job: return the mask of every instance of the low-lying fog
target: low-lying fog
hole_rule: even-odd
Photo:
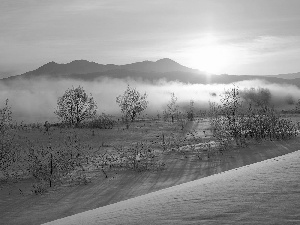
[[[113,79],[106,78],[91,82],[76,80],[48,80],[44,79],[22,80],[16,80],[9,83],[0,83],[0,108],[3,108],[6,99],[8,98],[13,114],[13,119],[17,121],[32,122],[41,122],[48,120],[53,122],[58,121],[54,113],[58,97],[62,96],[67,88],[82,86],[88,94],[92,94],[98,106],[98,113],[106,113],[114,115],[120,115],[120,110],[116,102],[116,97],[124,93],[128,84],[142,93],[146,92],[148,95],[149,104],[146,112],[148,115],[153,114],[162,113],[170,99],[170,93],[174,92],[178,100],[178,104],[183,108],[189,104],[190,100],[194,100],[196,108],[207,109],[208,105],[208,101],[218,101],[221,95],[225,90],[233,87],[233,85],[215,84],[203,85],[205,84],[188,84],[177,82],[172,82],[158,81],[154,83],[141,81]],[[284,85],[272,84],[259,80],[254,80],[250,81],[244,81],[236,83],[241,91],[247,88],[267,88],[271,94],[271,104],[280,109],[287,108],[294,108],[293,104],[300,98],[300,89],[295,86],[290,85],[288,86]]]

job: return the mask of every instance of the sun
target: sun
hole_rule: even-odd
[[[230,51],[224,47],[215,45],[216,46],[206,46],[198,49],[199,53],[195,53],[195,60],[197,61],[198,67],[202,68],[204,71],[212,73],[222,73],[222,70],[226,68],[228,66],[233,62],[233,56]]]
[[[233,66],[238,58],[238,51],[234,47],[230,45],[226,45],[218,42],[217,38],[211,35],[208,35],[203,39],[194,44],[188,50],[188,56],[189,64],[195,68],[209,73],[218,74],[226,73],[229,68]]]

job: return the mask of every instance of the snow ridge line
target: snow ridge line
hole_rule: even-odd
[[[191,181],[176,185],[166,188],[156,191],[142,195],[138,196],[128,199],[113,203],[102,207],[104,207],[112,205],[133,199],[140,198],[138,197],[145,196],[150,194],[154,194],[158,192],[164,192],[169,190],[176,189],[179,187],[184,186],[187,184],[193,183],[193,182],[197,181],[204,180],[208,179],[217,175],[229,173],[234,171],[238,171],[244,168],[257,164],[265,163],[273,161],[277,159],[280,159],[291,154],[298,152],[300,152],[300,150],[296,150],[296,151],[284,154],[280,156],[275,157],[268,159],[263,160],[258,162],[253,163],[239,167],[224,171],[207,176],[193,181]]]
[[[300,152],[300,149],[298,150],[278,156],[268,159],[267,159],[257,162],[242,166],[228,170],[213,174],[196,180],[187,182],[180,184],[176,185],[166,188],[156,191],[147,194],[144,195],[146,195],[151,194],[152,194],[163,191],[170,190],[174,189],[176,187],[185,186],[185,184],[189,184],[194,182],[197,181],[204,180],[208,179],[217,175],[224,174],[241,170],[244,168],[246,168],[256,164],[267,163],[275,160],[277,161],[287,156],[293,154],[297,152]],[[132,198],[131,199],[137,198],[143,196],[145,196],[143,195],[142,195]],[[122,200],[125,201],[127,201],[126,200]],[[112,203],[115,204],[117,203]],[[276,160],[277,158],[278,160]],[[121,200],[120,202],[122,202]],[[104,205],[103,207],[105,207]]]
[[[178,194],[182,193],[182,191],[188,190],[194,187],[201,185],[201,184],[208,185],[219,179],[223,180],[224,179],[226,180],[230,174],[234,175],[239,173],[246,169],[249,170],[249,167],[253,167],[253,171],[258,170],[261,168],[254,165],[260,165],[276,161],[280,161],[287,157],[296,153],[300,154],[300,150],[296,150],[296,151],[284,154],[283,155],[264,160],[243,166],[232,169],[218,173],[205,177],[192,181],[191,181],[177,185],[139,196],[125,200],[94,209],[90,210],[80,213],[56,220],[49,222],[49,224],[56,224],[55,221],[62,222],[57,224],[65,224],[66,221],[76,219],[73,217],[79,218],[79,215],[83,222],[88,214],[97,215],[99,213],[104,215],[110,212],[117,211],[121,213],[126,211],[121,210],[125,208],[128,204],[134,207],[135,204],[141,202],[155,202],[155,199],[158,199],[165,194],[169,194],[172,197],[176,198]]]
[[[228,170],[224,171],[214,174],[208,176],[206,177],[214,176],[220,174],[226,173],[227,172],[234,171],[244,168],[248,167],[252,165],[263,163],[266,163],[270,161],[274,161],[275,160],[277,161],[286,156],[291,155],[289,154],[293,154],[297,152],[300,152],[300,149],[292,152],[291,152],[278,156],[268,159],[267,159],[260,161],[252,163],[242,166]],[[199,179],[202,179],[207,178],[205,177],[201,178]],[[277,160],[275,159],[279,159]]]
[[[129,200],[139,199],[141,197],[146,197],[151,194],[151,198],[155,197],[153,195],[161,194],[162,193],[171,191],[174,189],[181,189],[185,187],[186,186],[190,186],[190,184],[195,183],[198,181],[203,181],[208,180],[217,176],[221,174],[225,174],[239,171],[243,169],[257,164],[266,163],[273,161],[277,159],[279,160],[291,154],[293,154],[297,152],[300,152],[300,150],[296,150],[296,151],[284,154],[280,156],[275,157],[246,165],[228,170],[224,171],[214,174],[195,180],[176,185],[166,188],[156,191],[142,195],[138,196],[128,199],[114,203],[104,206],[102,207],[111,206],[112,206],[116,204],[125,202]]]

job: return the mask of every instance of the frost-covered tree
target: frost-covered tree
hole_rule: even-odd
[[[300,98],[296,104],[295,109],[296,113],[300,113]]]
[[[176,105],[177,101],[177,98],[174,93],[171,93],[171,98],[168,104],[167,103],[167,108],[164,113],[167,117],[171,116],[172,124],[174,121],[174,119],[177,114],[178,116],[178,108],[179,108],[177,104]]]
[[[141,114],[147,107],[148,106],[147,95],[146,93],[142,94],[136,90],[137,89],[132,88],[128,85],[126,90],[123,95],[119,95],[116,99],[117,104],[120,106],[122,114],[123,114],[123,118],[127,125],[127,129],[129,126],[129,121],[133,122],[139,114]]]
[[[10,106],[8,104],[8,99],[7,99],[4,107],[0,109],[0,172],[4,173],[4,175],[8,175],[7,172],[10,166],[12,165],[15,158],[15,151],[13,151],[13,137],[11,133],[10,134],[11,126],[10,128],[11,122],[12,121],[11,114],[12,114]]]
[[[227,118],[229,122],[229,125],[233,128],[231,129],[236,129],[236,120],[240,112],[242,105],[241,97],[240,96],[240,92],[238,87],[234,85],[233,88],[231,88],[225,91],[225,92],[221,99],[222,107],[222,112]]]
[[[189,110],[187,112],[187,117],[189,121],[193,121],[195,116],[194,111],[194,101],[192,100],[190,100]]]
[[[272,96],[270,90],[266,88],[262,88],[254,89],[256,88],[252,88],[248,89],[245,89],[240,93],[242,98],[249,104],[254,107],[259,108],[265,108],[269,106],[270,106]]]
[[[66,123],[77,126],[84,120],[90,118],[91,118],[96,115],[97,106],[96,103],[91,95],[89,96],[82,87],[78,86],[80,87],[75,88],[73,87],[70,89],[66,90],[66,91],[63,96],[58,98],[57,103],[57,109],[55,113],[59,118],[61,120]]]

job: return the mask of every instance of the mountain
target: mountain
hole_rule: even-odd
[[[176,62],[170,59],[166,58],[162,59],[161,59],[155,62],[150,61],[146,61],[129,64],[121,66],[120,65],[120,69],[131,70],[148,72],[152,72],[161,73],[178,71],[179,72],[187,72],[196,73],[200,71],[192,69],[191,69],[187,67],[183,66]]]
[[[98,72],[102,72],[110,70],[117,69],[119,66],[111,64],[106,65],[98,64],[94,62],[90,62],[86,60],[76,60],[66,64],[59,64],[54,62],[50,62],[44,65],[33,71],[28,72],[22,75],[59,75],[78,74],[84,74]]]
[[[222,84],[227,84],[247,80],[253,80],[255,79],[264,80],[271,83],[284,84],[292,84],[300,87],[300,73],[263,76],[245,75],[229,75],[225,74],[221,75],[216,75],[210,74],[186,67],[168,58],[164,58],[156,61],[146,61],[123,65],[119,65],[109,64],[105,65],[87,61],[88,60],[77,60],[64,64],[59,64],[54,62],[50,62],[32,71],[27,72],[21,75],[4,78],[0,81],[7,82],[17,79],[33,79],[41,77],[49,79],[57,79],[62,78],[94,81],[93,80],[105,77],[123,79],[128,78],[152,81],[163,79],[167,81],[178,81],[186,83],[194,83],[209,84],[213,83]]]
[[[149,73],[160,73],[171,72],[175,71],[196,73],[200,71],[192,69],[187,67],[183,66],[176,62],[170,59],[165,58],[159,60],[155,62],[149,61],[138,62],[130,64],[122,65],[106,64],[108,65],[99,64],[85,60],[76,60],[66,64],[59,64],[54,62],[50,62],[42,66],[35,70],[23,74],[20,76],[37,76],[44,75],[42,76],[56,75],[60,76],[64,75],[79,74],[84,74],[101,73],[109,71],[120,71],[124,70],[129,71],[137,71]]]
[[[27,72],[23,74],[2,79],[7,81],[20,78],[25,79],[43,77],[54,79],[61,78],[72,78],[84,80],[91,80],[103,77],[119,78],[120,79],[130,77],[137,79],[155,80],[162,79],[171,80],[188,81],[197,81],[196,77],[205,75],[206,73],[180,65],[180,64],[168,58],[164,58],[154,62],[152,61],[146,61],[123,65],[106,64],[108,65],[99,64],[85,60],[77,60],[64,64],[59,64],[55,62],[50,62],[42,66],[35,70]],[[177,76],[173,75],[177,73]]]
[[[270,75],[268,76],[273,77],[285,79],[293,79],[300,78],[300,72],[296,73],[282,74],[274,75]]]

